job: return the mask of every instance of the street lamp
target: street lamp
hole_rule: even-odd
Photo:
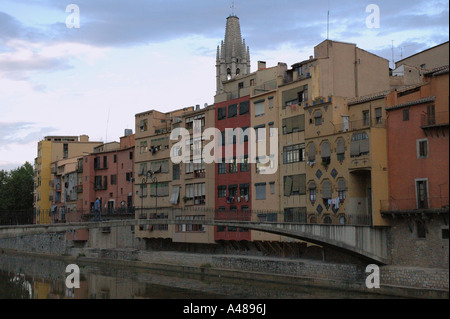
[[[155,211],[157,215],[157,208],[158,210],[157,201],[158,196],[157,191],[157,189],[158,185],[156,176],[154,176],[156,172],[150,170],[146,172],[142,180],[141,187],[141,214],[143,210],[143,188],[144,184],[147,184],[147,180],[150,179],[152,183],[156,183],[156,194]]]

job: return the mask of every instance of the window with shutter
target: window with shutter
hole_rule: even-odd
[[[331,199],[332,197],[332,193],[331,182],[329,180],[325,180],[322,185],[322,198],[325,199]]]
[[[308,147],[308,161],[311,162],[315,162],[315,145],[314,143],[310,143]]]
[[[256,194],[256,200],[261,200],[266,199],[266,183],[258,183],[260,184],[255,184]]]
[[[291,196],[292,191],[293,181],[291,176],[285,176],[284,179],[284,196]]]
[[[264,101],[261,102],[255,103],[254,102],[255,110],[255,117],[264,115],[265,113]]]

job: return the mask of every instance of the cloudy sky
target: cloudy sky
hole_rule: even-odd
[[[0,0],[0,169],[12,169],[28,161],[33,163],[37,150],[37,142],[47,135],[75,135],[88,134],[93,141],[117,141],[127,127],[134,130],[134,114],[152,109],[168,111],[198,104],[212,104],[215,91],[215,61],[216,47],[224,37],[226,18],[231,12],[232,0]],[[313,52],[313,47],[327,37],[327,11],[330,10],[330,39],[355,43],[362,48],[392,61],[392,43],[396,60],[449,40],[449,2],[444,0],[418,0],[398,1],[376,0],[314,1],[292,0],[235,0],[235,13],[240,19],[242,34],[250,48],[253,71],[258,60],[266,61],[269,67],[283,61],[290,65],[308,58]],[[65,8],[72,3],[77,5],[80,11],[80,28],[67,28],[66,20],[70,14]],[[365,10],[369,4],[376,4],[380,11],[380,28],[367,28],[366,19],[372,13]]]

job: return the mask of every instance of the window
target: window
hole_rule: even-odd
[[[425,209],[429,208],[428,201],[428,189],[427,180],[416,180],[416,192],[417,208],[420,209]]]
[[[262,200],[266,199],[266,183],[257,183],[259,184],[255,184],[256,192],[256,200]]]
[[[285,208],[284,211],[284,222],[296,222],[305,223],[306,221],[306,207],[297,207],[293,208]]]
[[[269,102],[269,109],[272,109],[274,105],[274,101],[273,97],[270,97],[268,98]]]
[[[194,204],[197,205],[205,204],[205,183],[198,183],[196,184],[187,184],[186,187],[186,195],[185,195],[188,200],[194,200]]]
[[[321,146],[321,154],[322,162],[324,165],[328,165],[330,164],[331,152],[331,146],[329,142],[328,141],[324,141]]]
[[[304,114],[300,115],[284,119],[283,119],[282,123],[283,135],[304,131],[305,130],[305,126],[304,122],[305,122]]]
[[[314,188],[312,189],[310,189],[310,200],[313,205],[314,205],[315,201],[316,201],[317,197],[316,189]]]
[[[228,196],[230,197],[232,197],[228,199],[228,203],[234,203],[234,198],[238,196],[238,186],[235,184],[231,185],[228,185]]]
[[[370,111],[366,110],[362,112],[363,120],[363,126],[368,126],[370,125],[370,121],[369,112]]]
[[[297,174],[299,175],[285,176],[284,177],[284,196],[301,195],[307,194],[306,193],[306,174]]]
[[[222,108],[218,108],[217,111],[218,120],[221,120],[226,118],[226,107],[220,107]]]
[[[111,175],[111,185],[116,185],[117,183],[117,175]]]
[[[275,194],[275,182],[271,182],[269,183],[270,185],[270,194],[273,194],[271,195]]]
[[[172,168],[174,169],[172,171],[173,175],[173,180],[179,180],[180,178],[180,164],[174,164]]]
[[[68,144],[63,144],[63,157],[64,159],[68,158]]]
[[[435,106],[433,105],[428,105],[427,108],[427,125],[432,125],[436,124],[435,115]]]
[[[403,121],[409,121],[409,109],[404,109],[403,112]]]
[[[225,174],[227,173],[225,160],[223,158],[222,163],[218,163],[218,174]]]
[[[255,109],[255,117],[261,116],[265,114],[265,110],[264,99],[263,101],[259,101],[254,103]]]
[[[283,149],[283,163],[286,164],[301,162],[305,160],[305,145],[303,144],[296,144],[298,145],[289,146],[285,146]]]
[[[261,125],[254,127],[256,135],[256,142],[258,142],[262,141],[266,139],[266,131],[264,123],[263,125]]]
[[[345,201],[346,197],[346,192],[347,188],[346,186],[346,182],[342,177],[340,180],[339,178],[337,185],[338,195],[340,203],[342,203]]]
[[[249,113],[249,103],[250,105],[249,101],[244,101],[246,102],[241,102],[239,105],[239,114],[241,115]]]
[[[426,238],[426,231],[425,222],[421,220],[417,220],[419,221],[416,221],[416,225],[417,233],[418,238],[422,238],[422,239]]]
[[[146,153],[148,150],[148,142],[146,141],[141,141],[140,144],[140,151],[141,155],[142,153]]]
[[[428,140],[426,139],[419,139],[421,140],[417,140],[417,157],[420,158],[427,158],[428,156]]]
[[[381,107],[379,108],[375,108],[375,116],[376,124],[381,124],[382,122],[382,109]]]
[[[249,190],[249,186],[251,186],[247,183],[245,184],[240,184],[239,187],[239,194],[242,198],[243,196],[243,200],[248,201]]]
[[[115,153],[113,156],[113,162],[116,163],[117,163],[117,156]],[[122,163],[122,165],[123,165],[123,164]]]
[[[352,138],[350,146],[350,152],[351,157],[357,157],[361,155],[365,155],[369,154],[369,138],[367,133],[366,132],[362,132],[360,133],[356,133],[352,135]]]
[[[314,163],[315,161],[315,156],[316,152],[315,149],[315,145],[314,143],[310,143],[308,147],[308,162],[310,162]]]
[[[144,132],[147,131],[148,121],[147,119],[143,119],[145,120],[141,120],[139,126],[140,132]]]
[[[342,163],[342,162],[345,158],[345,141],[343,138],[339,138],[336,143],[336,148],[337,160]]]
[[[218,186],[218,197],[221,198],[225,198],[227,194],[227,187],[225,186]]]
[[[316,126],[318,126],[322,124],[322,112],[319,110],[314,113],[314,122]]]
[[[241,161],[240,166],[240,170],[241,172],[245,172],[249,171],[249,167],[248,156],[247,154]]]
[[[236,173],[238,172],[238,168],[236,158],[234,158],[230,161],[229,166],[229,173]]]
[[[237,106],[238,108],[237,104],[233,104],[228,107],[228,118],[231,118],[237,116]]]

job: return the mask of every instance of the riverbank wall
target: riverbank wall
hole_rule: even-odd
[[[138,241],[125,240],[121,234],[114,235],[117,241],[128,244],[116,249],[112,244],[105,245],[101,239],[102,234],[91,232],[89,245],[79,246],[75,245],[70,241],[66,240],[66,234],[44,234],[4,239],[0,239],[0,249],[7,253],[19,253],[67,258],[74,262],[87,262],[104,263],[116,266],[139,267],[200,274],[212,276],[221,276],[282,283],[356,291],[397,297],[418,298],[449,298],[449,269],[418,267],[409,267],[394,265],[380,266],[380,288],[374,288],[370,289],[366,287],[366,280],[370,273],[366,273],[366,265],[362,264],[344,263],[296,258],[288,258],[261,256],[253,256],[213,253],[199,253],[176,251],[167,251],[152,249]]]

